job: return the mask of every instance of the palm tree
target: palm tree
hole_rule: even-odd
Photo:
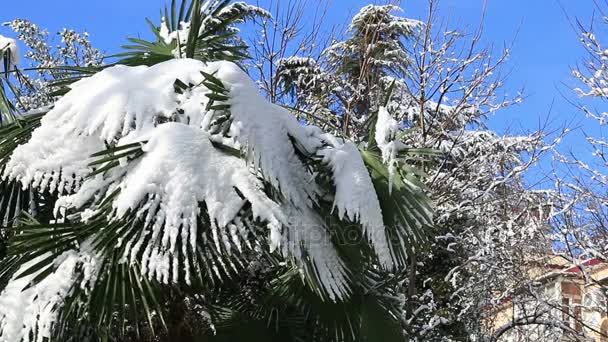
[[[387,129],[387,115],[376,115],[370,125],[369,140],[358,143],[303,125],[283,107],[266,102],[239,64],[247,56],[234,25],[251,15],[268,15],[260,9],[227,0],[183,1],[166,8],[160,26],[150,22],[155,41],[132,39],[125,53],[113,56],[117,62],[98,68],[62,67],[63,77],[55,83],[57,100],[51,108],[22,113],[12,102],[10,81],[15,69],[6,69],[2,80],[0,146],[0,213],[8,240],[8,254],[0,263],[0,341],[148,341],[235,341],[248,339],[274,341],[402,341],[399,319],[403,302],[400,287],[408,261],[428,240],[432,209],[416,169],[404,162],[383,164],[382,150],[394,134]]]

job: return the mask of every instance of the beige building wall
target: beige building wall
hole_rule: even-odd
[[[586,278],[578,267],[571,267],[570,263],[565,258],[558,256],[552,256],[530,262],[529,273],[530,277],[539,281],[545,296],[544,300],[558,309],[551,309],[549,315],[552,320],[559,319],[580,333],[584,333],[587,341],[602,342],[608,342],[608,338],[601,335],[608,335],[608,318],[606,314],[608,310],[603,284],[608,284],[608,264],[595,262],[585,266]],[[490,333],[495,333],[511,323],[520,316],[523,310],[529,312],[535,308],[528,308],[524,298],[515,298],[516,306],[512,298],[493,308],[489,314],[487,323]],[[534,341],[536,336],[538,341],[546,341],[551,334],[561,335],[561,330],[544,326],[535,326],[531,325],[519,327],[503,335],[500,340],[507,342]],[[569,341],[569,339],[562,337],[556,337],[551,341]],[[531,301],[530,305],[538,305],[538,301]]]

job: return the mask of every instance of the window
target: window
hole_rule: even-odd
[[[582,309],[580,300],[576,301],[575,299],[574,306],[574,317],[575,329],[578,333],[583,331],[582,313]]]
[[[565,323],[565,324],[569,326],[570,318],[570,308],[571,304],[570,302],[570,298],[564,297],[562,299],[562,318]]]
[[[584,295],[584,301],[583,301],[585,309],[592,310],[599,310],[603,312],[606,310],[606,297],[602,289],[596,289]]]
[[[570,327],[574,327],[576,331],[580,332],[583,330],[582,321],[581,294],[579,284],[565,282],[561,284],[562,288],[562,318],[565,324]]]

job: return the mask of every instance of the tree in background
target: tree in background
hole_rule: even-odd
[[[591,298],[590,304],[583,307],[587,315],[597,322],[602,322],[608,312],[605,294],[608,288],[604,282],[599,282],[591,276],[589,270],[583,266],[585,261],[592,259],[598,259],[604,262],[608,261],[608,218],[606,189],[608,184],[606,151],[607,141],[603,129],[606,124],[607,113],[602,110],[608,98],[608,90],[606,86],[608,79],[608,51],[606,47],[604,35],[607,4],[601,1],[595,3],[599,16],[592,19],[591,24],[587,26],[577,20],[573,26],[578,30],[580,42],[586,53],[586,58],[571,70],[576,83],[571,90],[580,98],[571,102],[593,124],[583,134],[588,143],[587,151],[561,151],[556,154],[557,166],[554,173],[556,205],[553,223],[554,235],[559,242],[560,252],[574,264],[578,266],[587,285],[598,287],[602,295]],[[608,339],[608,330],[598,331],[587,327],[580,336],[580,340],[594,332]]]
[[[573,89],[580,99],[572,102],[596,126],[583,133],[590,146],[590,154],[579,151],[554,151],[554,163],[551,177],[556,188],[545,193],[550,205],[543,210],[548,219],[547,234],[552,242],[554,253],[563,257],[572,268],[576,268],[581,274],[580,281],[585,288],[595,288],[594,292],[585,293],[583,302],[570,308],[564,306],[557,296],[552,300],[534,291],[535,283],[519,294],[520,301],[518,310],[524,313],[494,334],[492,341],[496,341],[521,327],[519,334],[527,340],[549,340],[566,339],[574,341],[586,341],[596,337],[608,338],[608,334],[601,322],[605,320],[607,313],[606,293],[608,289],[603,279],[595,279],[588,264],[591,259],[607,263],[608,233],[607,226],[608,218],[606,189],[608,182],[606,175],[607,160],[604,152],[608,144],[601,128],[606,125],[607,113],[600,109],[608,98],[608,51],[602,37],[605,26],[606,2],[595,2],[601,19],[587,27],[578,20],[575,25],[580,35],[580,41],[588,56],[571,71],[577,84]],[[526,305],[526,301],[534,300],[536,305]],[[566,323],[573,320],[575,325]]]
[[[35,87],[24,96],[13,82],[29,82],[15,65],[15,42],[1,47],[4,64],[0,102],[3,126],[0,130],[0,213],[9,238],[8,254],[0,264],[0,341],[231,341],[249,339],[273,341],[402,341],[400,318],[406,304],[399,290],[406,265],[428,242],[433,209],[420,180],[419,157],[430,153],[423,149],[408,149],[397,137],[400,125],[381,108],[365,119],[365,138],[348,133],[333,134],[313,125],[303,125],[285,109],[266,101],[239,65],[247,55],[236,25],[253,16],[268,17],[268,13],[254,6],[221,0],[172,2],[158,25],[150,23],[154,40],[134,39],[110,64],[98,64],[95,50],[83,43],[90,56],[68,62],[41,52],[39,64],[51,59],[48,71],[48,97],[19,106],[19,99],[38,94]]]
[[[565,178],[557,176],[557,190],[570,200],[563,204],[562,214],[558,223],[561,230],[560,234],[566,245],[567,252],[573,259],[582,260],[596,257],[604,259],[607,251],[606,228],[606,202],[605,192],[607,181],[605,173],[607,164],[605,154],[606,139],[601,133],[601,129],[606,123],[606,113],[601,111],[600,107],[608,97],[606,86],[608,65],[606,52],[601,34],[602,24],[588,28],[579,23],[580,40],[587,53],[587,58],[578,66],[572,70],[572,74],[579,84],[574,90],[581,100],[577,106],[586,117],[593,120],[600,127],[599,134],[589,134],[585,136],[591,148],[592,156],[578,155],[574,153],[564,153],[559,155],[560,159],[574,177]],[[604,8],[598,7],[602,14]]]
[[[27,71],[15,70],[14,76],[18,79],[18,89],[12,89],[15,93],[15,103],[22,110],[31,110],[47,106],[53,103],[55,99],[54,92],[58,90],[62,82],[69,81],[70,75],[67,71],[88,67],[100,67],[102,60],[103,54],[92,46],[87,32],[78,33],[73,30],[64,29],[52,37],[46,29],[41,29],[35,24],[25,19],[16,19],[4,24],[11,28],[17,35],[18,39],[28,48],[23,57],[30,63],[26,66]],[[53,38],[59,38],[60,42],[57,45]]]

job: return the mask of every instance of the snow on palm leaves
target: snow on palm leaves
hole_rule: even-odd
[[[26,188],[59,194],[55,205],[56,225],[45,228],[57,243],[46,250],[17,249],[6,288],[0,296],[0,309],[0,341],[47,337],[64,301],[78,289],[92,288],[109,259],[125,265],[136,265],[143,275],[162,283],[189,283],[203,273],[220,279],[237,267],[232,257],[255,244],[277,252],[300,267],[306,276],[315,280],[333,301],[347,299],[349,292],[349,270],[332,241],[331,233],[317,209],[321,200],[332,198],[340,218],[361,223],[380,264],[390,268],[393,264],[393,255],[382,220],[383,214],[372,180],[356,146],[309,126],[303,126],[287,111],[262,99],[254,84],[238,66],[229,62],[204,63],[189,59],[178,59],[147,67],[114,66],[73,84],[70,90],[43,119],[28,141],[17,148],[4,168],[3,179],[7,181],[17,180]],[[336,191],[329,190],[316,180],[323,172],[332,179]],[[41,232],[27,232],[14,237],[21,243]],[[51,282],[52,277],[60,277],[62,282]]]
[[[9,38],[0,35],[0,63],[6,64],[5,70],[12,70],[19,62],[19,49],[16,40]]]

